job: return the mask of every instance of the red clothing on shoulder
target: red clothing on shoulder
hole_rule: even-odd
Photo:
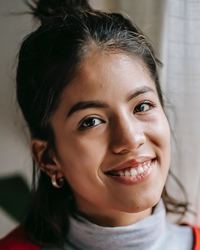
[[[24,234],[23,229],[20,227],[18,227],[2,239],[0,241],[0,250],[42,250],[39,247],[27,241]],[[200,228],[196,227],[192,227],[192,228],[194,235],[194,243],[193,250],[200,250]]]
[[[18,227],[12,231],[2,239],[0,241],[0,250],[42,250],[39,247],[31,243],[27,240],[26,240],[23,229],[20,227]]]
[[[192,227],[194,235],[194,246],[193,250],[200,250],[200,228],[196,227]]]

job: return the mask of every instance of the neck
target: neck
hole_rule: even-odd
[[[165,234],[166,227],[165,218],[165,210],[162,200],[155,208],[152,214],[143,219],[138,222],[131,225],[128,219],[119,221],[112,219],[115,217],[107,216],[108,220],[101,222],[100,220],[96,220],[96,217],[92,218],[84,214],[85,219],[78,215],[70,216],[70,220],[69,222],[70,226],[69,231],[67,237],[70,246],[74,246],[73,250],[74,249],[81,249],[85,250],[92,249],[104,250],[107,249],[111,250],[122,249],[133,249],[137,250],[150,249],[165,249],[166,247],[166,243],[170,243],[170,246],[168,249],[172,249],[173,243],[171,244],[169,240],[169,233]],[[101,224],[104,223],[104,225],[108,225],[108,227],[104,226],[103,227],[95,224]],[[94,219],[94,223],[89,222],[86,217],[90,219],[90,221]],[[103,220],[107,220],[105,216],[102,216]],[[128,226],[120,226],[118,225],[124,225],[125,222]],[[112,227],[113,225],[119,226],[119,227]],[[179,247],[175,249],[183,249]],[[139,220],[137,216],[136,221]],[[138,216],[141,213],[137,213]],[[172,233],[172,239],[173,237],[173,231]],[[130,217],[133,219],[135,217]],[[183,248],[186,249],[190,249],[188,248]],[[165,239],[165,235],[167,236]],[[171,233],[171,226],[170,231]]]
[[[91,222],[97,225],[105,227],[117,227],[130,225],[135,223],[149,216],[152,212],[152,208],[147,209],[143,211],[135,213],[128,213],[114,210],[100,209],[91,209],[93,210],[84,209],[84,210],[79,208],[77,211],[77,214]]]

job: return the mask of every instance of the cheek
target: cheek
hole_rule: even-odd
[[[157,123],[157,127],[156,125],[154,130],[155,138],[155,143],[158,149],[158,160],[160,160],[160,163],[164,172],[168,171],[170,164],[170,130],[168,121],[165,115],[163,114],[160,118],[158,122]]]
[[[157,128],[156,132],[157,130],[158,135],[160,138],[160,143],[162,148],[166,149],[166,150],[169,154],[170,148],[170,130],[168,121],[165,115],[163,114],[162,118],[159,123],[157,127]]]
[[[156,116],[152,120],[150,124],[146,124],[144,129],[146,132],[146,137],[148,141],[155,149],[158,159],[160,163],[165,169],[169,168],[170,162],[170,130],[168,121],[163,111],[156,114]]]
[[[101,137],[97,138],[87,138],[83,136],[78,136],[71,134],[66,135],[68,136],[58,138],[56,143],[59,159],[60,166],[67,180],[72,175],[79,175],[79,177],[81,173],[82,179],[86,175],[96,174],[103,160],[107,150],[107,145],[106,147],[105,139]]]
[[[100,196],[99,190],[102,188],[103,184],[99,174],[101,165],[104,159],[107,152],[107,148],[105,142],[102,137],[91,140],[87,140],[86,138],[82,138],[68,137],[67,141],[63,139],[57,142],[58,146],[59,160],[60,167],[68,183],[71,188],[74,195],[78,200],[82,197],[85,197],[93,202],[96,198]]]
[[[163,112],[159,114],[157,114],[157,118],[153,121],[153,125],[148,127],[151,127],[150,131],[152,138],[157,146],[162,149],[166,149],[165,148],[169,150],[170,148],[170,130],[168,121],[164,113]],[[158,118],[159,116],[159,120]]]

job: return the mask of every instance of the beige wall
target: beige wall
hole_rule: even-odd
[[[15,98],[15,72],[16,58],[18,51],[19,45],[23,37],[31,30],[32,26],[30,18],[28,15],[18,15],[11,12],[19,13],[19,12],[25,10],[21,0],[1,0],[0,6],[0,177],[9,175],[15,173],[21,173],[29,182],[31,173],[31,164],[28,150],[26,137],[23,131],[24,124],[21,121],[20,116],[20,112],[18,109]],[[9,218],[5,212],[0,208],[0,237],[2,236],[14,227],[16,223],[13,219]]]

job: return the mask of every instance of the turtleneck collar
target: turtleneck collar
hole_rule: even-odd
[[[102,227],[91,223],[83,218],[78,216],[78,220],[72,217],[70,219],[70,229],[69,233],[67,237],[69,243],[73,249],[89,250],[103,250],[107,249],[111,250],[122,249],[135,249],[139,250],[148,249],[159,244],[160,239],[165,232],[165,211],[162,199],[155,208],[153,214],[138,222],[128,226],[116,227]]]
[[[182,226],[166,223],[166,216],[164,205],[161,199],[155,208],[152,215],[149,216],[138,222],[128,226],[118,227],[102,227],[94,224],[79,216],[74,217],[70,216],[70,225],[69,232],[66,236],[66,244],[61,248],[43,248],[43,250],[107,250],[152,250],[175,250],[179,249],[184,250],[193,249],[194,239],[192,228],[188,226]]]

